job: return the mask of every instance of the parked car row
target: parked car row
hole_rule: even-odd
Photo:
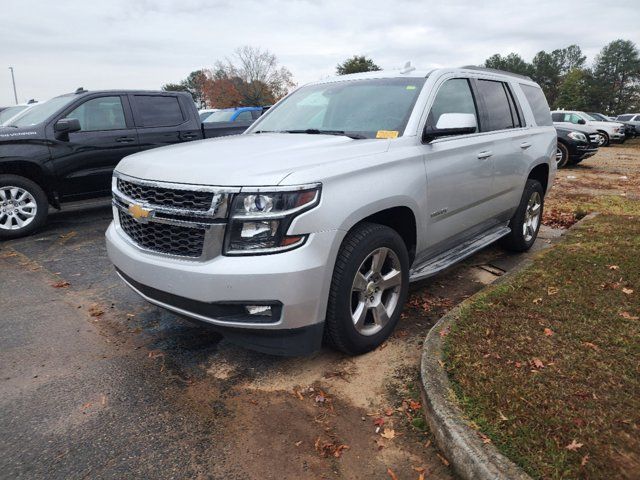
[[[119,161],[125,156],[148,149],[202,139],[242,133],[262,113],[262,109],[241,110],[231,121],[202,123],[190,95],[182,92],[132,91],[88,91],[80,88],[76,92],[56,97],[46,102],[27,107],[10,119],[0,131],[0,238],[11,238],[29,234],[45,222],[49,204],[58,209],[65,201],[108,195],[111,189],[112,172]]]

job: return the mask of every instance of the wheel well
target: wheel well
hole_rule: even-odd
[[[388,226],[397,232],[401,237],[406,245],[409,256],[410,264],[414,260],[416,251],[417,231],[415,215],[411,209],[407,207],[393,207],[373,214],[363,219],[362,222],[370,222]]]
[[[548,182],[549,174],[549,168],[548,164],[545,163],[535,166],[529,174],[528,179],[532,179],[536,180],[540,182],[543,188],[543,192],[547,191]]]
[[[596,130],[600,133],[601,133],[607,136],[608,138],[609,136],[609,134],[604,130],[597,129],[599,130]]]
[[[27,162],[16,161],[14,162],[0,163],[0,174],[9,174],[18,175],[30,179],[39,185],[47,195],[49,202],[56,207],[56,200],[53,192],[48,188],[41,168],[37,165]]]

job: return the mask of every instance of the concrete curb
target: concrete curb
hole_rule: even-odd
[[[524,261],[512,270],[464,301],[442,317],[429,332],[423,345],[421,364],[422,398],[426,417],[437,444],[450,462],[454,470],[462,479],[487,480],[533,480],[520,467],[499,452],[493,444],[483,442],[477,431],[472,428],[459,406],[443,362],[444,334],[459,317],[462,310],[490,288],[504,282],[528,266],[533,262],[533,257]],[[588,215],[572,226],[571,230],[598,214],[595,213]]]

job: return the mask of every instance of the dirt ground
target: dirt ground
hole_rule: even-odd
[[[3,292],[0,347],[0,430],[7,433],[0,442],[0,478],[198,478],[331,479],[392,478],[405,479],[453,477],[447,461],[434,447],[421,414],[417,384],[422,341],[430,327],[449,309],[522,261],[525,256],[507,254],[492,246],[432,279],[413,284],[408,304],[395,335],[376,351],[353,359],[327,349],[305,358],[278,358],[247,351],[228,342],[215,333],[145,303],[119,281],[106,257],[103,234],[112,214],[106,203],[89,206],[80,205],[51,216],[50,225],[36,236],[0,244],[0,267],[5,276],[2,291],[15,291],[11,301]],[[627,185],[637,185],[638,154],[625,146],[612,146],[574,168],[561,171],[549,202],[554,209],[569,192],[587,193],[604,179],[609,190],[636,195]],[[534,249],[546,247],[559,231],[545,228]]]

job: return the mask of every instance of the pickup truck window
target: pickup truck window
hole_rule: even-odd
[[[234,121],[239,122],[252,122],[253,120],[252,114],[251,111],[244,111],[240,113],[237,116]]]
[[[76,100],[76,96],[62,96],[53,98],[43,103],[37,105],[31,108],[22,114],[10,124],[17,127],[26,127],[38,124],[44,122],[54,113],[65,106]]]
[[[235,113],[235,110],[221,110],[213,113],[204,120],[204,123],[229,122]]]
[[[296,132],[310,130],[353,132],[367,138],[375,138],[378,131],[392,131],[402,135],[419,94],[425,82],[425,78],[382,78],[376,79],[341,81],[307,86],[297,90],[276,107],[269,111],[259,125],[259,131]]]
[[[86,101],[64,117],[78,119],[80,123],[82,131],[98,131],[126,129],[127,127],[121,100],[120,96],[109,96],[96,98]]]
[[[441,115],[445,113],[468,113],[473,114],[476,118],[476,122],[478,123],[476,107],[468,79],[457,78],[446,81],[439,89],[428,116],[427,125],[435,127]]]
[[[478,80],[477,84],[479,93],[483,98],[486,111],[484,121],[482,127],[482,131],[493,131],[514,128],[516,125],[513,118],[511,109],[504,83],[502,82],[486,80]]]
[[[142,95],[135,95],[134,99],[138,115],[138,126],[145,127],[177,126],[184,122],[185,119],[179,104],[178,98],[174,96]]]
[[[531,108],[534,116],[535,121],[538,126],[548,126],[552,125],[550,110],[542,89],[530,85],[520,84],[520,85]],[[562,121],[560,120],[555,120],[559,114],[554,114],[554,121]]]

